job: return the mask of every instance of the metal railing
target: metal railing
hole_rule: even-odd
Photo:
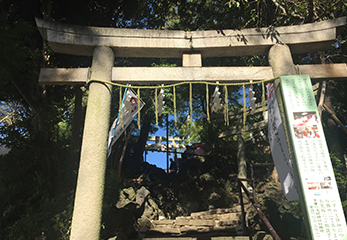
[[[243,226],[246,232],[249,236],[249,239],[252,240],[252,237],[250,232],[249,229],[248,223],[246,219],[246,215],[245,211],[244,206],[242,191],[242,189],[247,196],[249,200],[252,204],[258,213],[261,219],[268,229],[270,233],[273,237],[276,240],[281,240],[280,238],[266,217],[259,207],[257,203],[256,204],[255,186],[253,174],[253,166],[254,165],[250,164],[251,174],[251,179],[245,178],[238,178],[237,181],[238,181],[239,195],[241,207],[243,223]],[[243,181],[252,181],[253,195],[252,197],[251,195],[242,182]],[[257,165],[271,165],[266,163],[264,164],[254,164]]]

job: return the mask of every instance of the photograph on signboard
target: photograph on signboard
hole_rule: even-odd
[[[323,189],[332,189],[332,183],[330,182],[320,182],[320,188]]]
[[[331,177],[330,176],[326,176],[325,178],[324,176],[324,181],[331,181]]]
[[[318,182],[307,182],[308,189],[311,190],[316,190],[320,189],[320,183]]]
[[[293,125],[295,136],[297,139],[310,138],[320,138],[320,136],[318,130],[318,120],[316,112],[295,112],[293,113],[294,117]]]

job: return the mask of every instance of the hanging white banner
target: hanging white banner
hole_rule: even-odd
[[[138,100],[139,102],[137,95],[135,94],[131,90],[127,89],[124,96],[121,110],[120,110],[122,114],[118,114],[118,116],[114,121],[109,132],[108,145],[108,156],[110,155],[111,151],[111,149],[114,144],[134,119],[136,116],[138,112]],[[144,104],[140,99],[140,111],[144,105]]]
[[[271,150],[272,157],[275,164],[282,187],[282,189],[288,201],[298,200],[299,199],[296,187],[290,159],[289,155],[288,146],[286,140],[284,128],[283,123],[281,118],[278,104],[274,88],[272,83],[267,85],[268,117],[268,130],[269,142]]]

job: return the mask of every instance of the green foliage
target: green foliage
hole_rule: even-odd
[[[204,123],[204,127],[201,132],[201,140],[204,145],[204,149],[210,156],[213,160],[215,166],[221,165],[222,166],[226,164],[231,164],[232,167],[228,167],[231,169],[235,169],[233,167],[237,165],[237,158],[236,156],[237,152],[237,148],[236,141],[233,141],[232,137],[220,138],[219,135],[221,132],[229,130],[230,128],[229,126],[225,126],[223,123],[219,124],[213,123]]]
[[[104,199],[104,205],[108,205],[110,207],[114,207],[114,204],[118,202],[119,196],[120,191],[123,189],[123,184],[122,180],[115,169],[111,169],[107,171],[106,176],[105,182]]]
[[[61,240],[68,240],[70,236],[71,225],[72,219],[73,207],[70,203],[69,205],[67,205],[66,209],[62,211],[62,212],[55,215],[54,216],[52,219],[53,223],[54,223],[53,228],[56,232],[59,232],[59,238],[56,239]]]
[[[7,240],[16,239],[34,239],[45,236],[49,239],[55,239],[62,240],[69,239],[70,228],[73,209],[71,203],[71,197],[67,198],[66,196],[61,196],[55,199],[44,198],[40,200],[35,205],[30,201],[21,203],[22,206],[16,206],[17,202],[10,206],[4,213],[2,221],[9,221],[12,217],[12,220],[17,219],[13,222],[7,222],[7,225],[3,226],[1,235],[1,239]],[[18,207],[25,209],[22,213],[18,211]],[[13,214],[20,214],[19,216],[14,218]]]
[[[303,215],[302,208],[300,202],[301,201],[292,201],[291,203],[290,201],[291,208],[291,212],[294,213],[294,216],[300,218],[301,220],[304,216]]]
[[[347,184],[347,180],[346,167],[345,162],[338,158],[333,155],[335,154],[330,154],[330,156],[332,163],[335,177],[339,191],[340,196],[342,204],[344,211],[345,216],[347,216],[347,194],[346,190]]]
[[[160,62],[160,64],[154,63],[151,64],[152,67],[175,67],[178,65],[174,63],[168,63],[166,59],[160,59],[161,64]]]
[[[0,239],[32,239],[44,235],[53,239],[67,239],[71,220],[73,200],[69,193],[74,190],[78,160],[71,160],[70,155],[71,140],[74,130],[72,124],[75,113],[75,88],[70,86],[39,86],[37,82],[40,67],[85,67],[91,65],[91,57],[67,56],[53,52],[48,45],[44,44],[36,26],[34,17],[42,17],[46,19],[73,24],[124,28],[171,29],[195,31],[214,30],[219,34],[223,34],[223,29],[234,29],[282,26],[300,24],[341,17],[347,14],[347,5],[344,1],[330,0],[323,3],[319,1],[278,1],[274,0],[255,1],[239,0],[235,1],[161,0],[137,0],[95,1],[71,0],[35,1],[18,0],[15,4],[9,0],[1,0],[0,6],[0,76],[0,144],[12,149],[6,156],[0,156],[0,210],[3,214],[0,223]],[[205,86],[193,83],[193,122],[186,120],[190,109],[189,100],[189,89],[187,85],[177,86],[176,91],[178,121],[176,126],[170,120],[170,135],[178,135],[186,138],[186,143],[203,142],[212,158],[206,160],[205,166],[214,167],[236,164],[235,138],[231,137],[221,139],[217,136],[231,127],[213,122],[208,124],[203,117],[207,112]],[[203,66],[262,66],[268,64],[265,56],[249,56],[228,58],[203,58]],[[182,66],[181,59],[154,59],[116,58],[115,66]],[[149,122],[148,132],[155,132],[154,97],[154,90],[143,90],[140,97],[147,103],[141,116],[142,126]],[[331,50],[324,52],[322,56],[329,62],[346,62],[347,42],[345,28]],[[346,123],[346,83],[341,82],[333,84],[334,96],[334,108],[342,122]],[[107,173],[105,189],[105,204],[109,207],[117,198],[122,185],[118,175],[111,171]],[[345,191],[346,181],[343,164],[340,160],[332,157],[345,212],[347,204]],[[240,108],[238,87],[228,87],[230,111],[234,111]],[[164,113],[173,114],[173,91],[165,88],[166,102]],[[317,55],[311,53],[293,57],[296,63],[311,63],[317,60]],[[137,139],[141,132],[136,129],[135,136],[131,138],[125,161],[135,152]],[[253,161],[264,161],[256,151],[249,150],[247,157]],[[118,92],[115,88],[115,99],[113,115],[118,111]],[[158,120],[161,127],[166,122],[163,117]],[[255,122],[260,120],[252,117],[248,122]],[[341,136],[341,142],[345,142],[345,136]],[[119,152],[123,149],[119,147],[115,150]]]
[[[193,121],[188,121],[184,122],[180,128],[179,127],[178,133],[180,136],[184,138],[184,144],[186,145],[190,145],[197,142],[201,142],[201,138],[200,134],[203,129],[203,121],[201,120],[197,120]]]

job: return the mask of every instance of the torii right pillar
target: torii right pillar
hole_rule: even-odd
[[[322,240],[331,239],[338,240],[347,239],[347,228],[342,206],[327,146],[312,89],[312,84],[308,75],[298,75],[297,67],[294,65],[290,49],[286,44],[275,44],[270,48],[268,56],[269,63],[273,70],[274,76],[278,78],[274,83],[274,87],[279,106],[281,116],[284,127],[291,163],[299,197],[303,212],[306,231],[308,239]],[[308,134],[302,134],[303,131]]]

